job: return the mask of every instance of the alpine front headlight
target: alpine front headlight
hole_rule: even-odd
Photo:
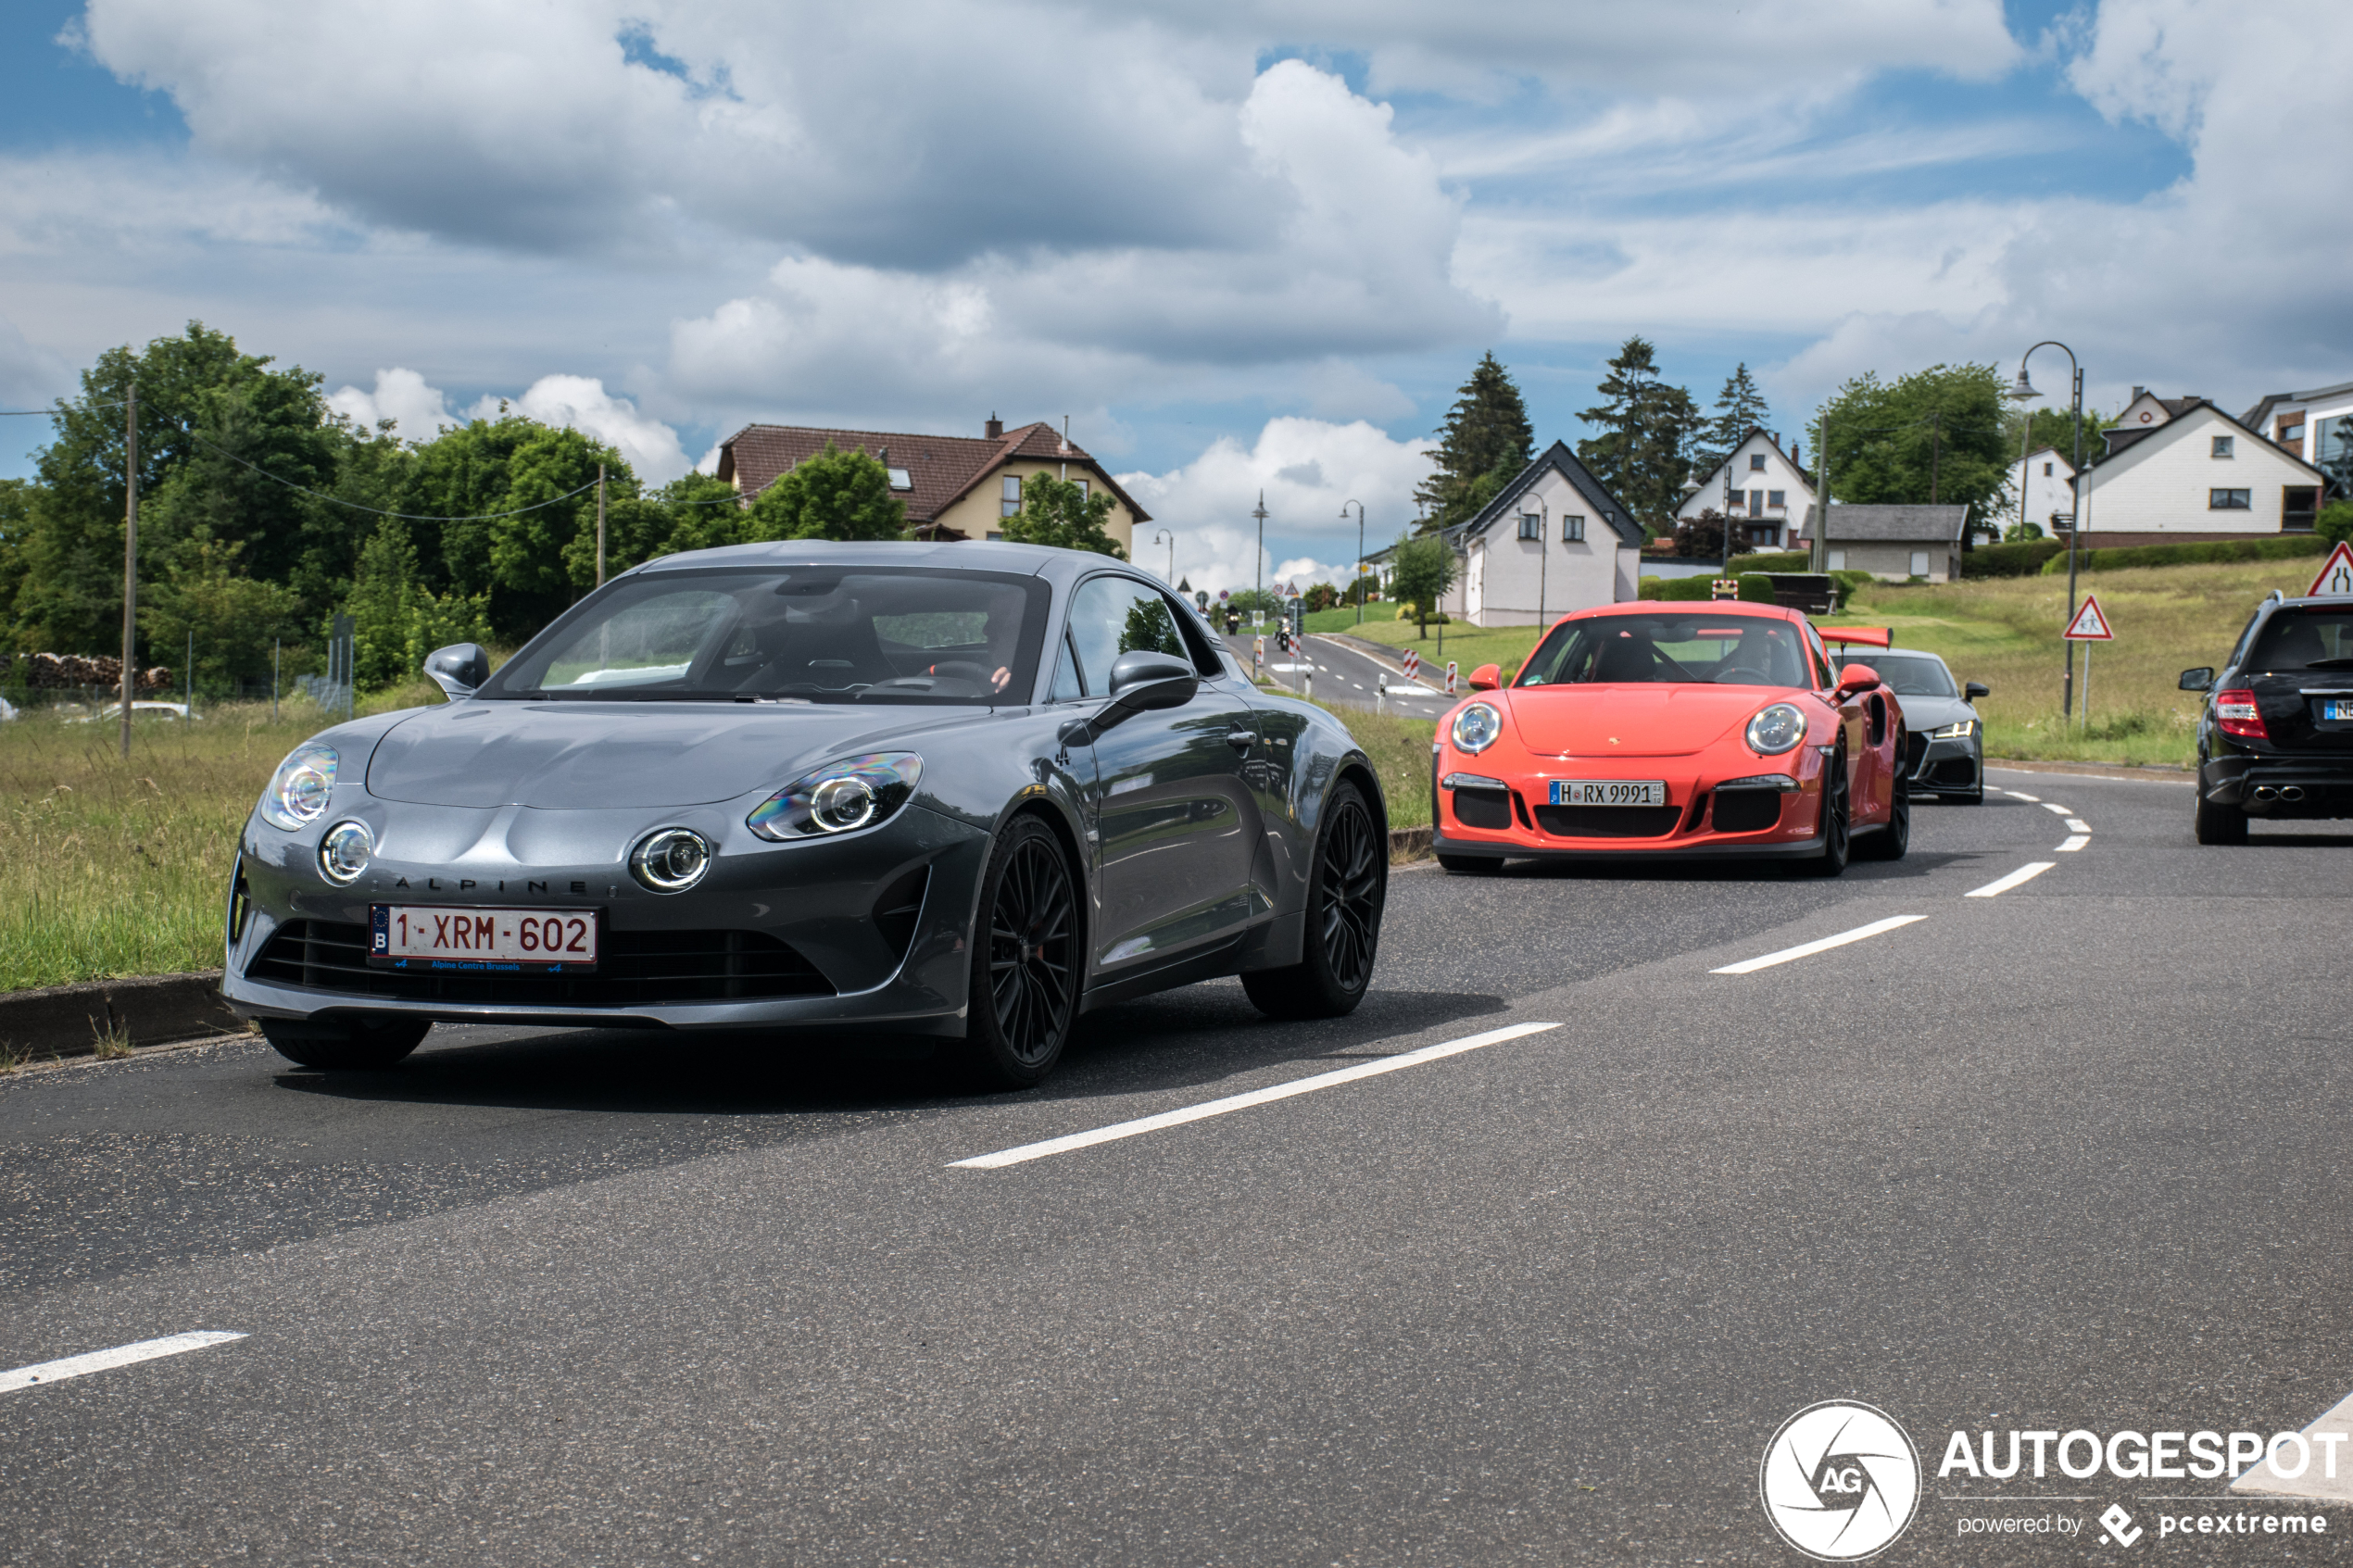
[[[296,747],[281,764],[264,792],[260,806],[262,816],[273,825],[289,832],[301,830],[325,814],[332,797],[339,759],[333,747],[312,741]]]
[[[1746,729],[1746,743],[1760,756],[1782,755],[1795,748],[1804,739],[1806,733],[1806,720],[1802,710],[1789,703],[1775,703],[1761,710],[1751,719]]]
[[[758,835],[776,843],[842,834],[877,825],[892,817],[912,797],[922,773],[922,758],[915,753],[881,753],[849,758],[811,773],[768,798],[747,817],[747,826]]]
[[[1968,738],[1975,733],[1977,725],[1976,720],[1964,720],[1937,728],[1931,732],[1931,739],[1935,740],[1945,740]]]
[[[1476,702],[1466,706],[1454,718],[1451,730],[1451,739],[1457,749],[1474,755],[1482,752],[1495,743],[1502,732],[1500,712],[1489,703]]]

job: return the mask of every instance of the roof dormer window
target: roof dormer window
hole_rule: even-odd
[[[913,487],[910,471],[902,468],[891,468],[887,470],[889,488],[895,491],[912,491]]]

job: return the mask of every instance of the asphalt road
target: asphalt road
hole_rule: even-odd
[[[1443,693],[1443,662],[1437,659],[1435,645],[1420,651],[1428,661],[1424,679],[1408,682],[1397,662],[1378,659],[1338,638],[1325,635],[1308,635],[1302,656],[1283,656],[1270,632],[1266,638],[1265,679],[1295,694],[1310,696],[1329,705],[1380,710],[1407,717],[1436,720],[1456,701]],[[1252,637],[1247,633],[1225,639],[1247,668],[1252,659]],[[1460,695],[1469,692],[1466,669]],[[1380,695],[1385,681],[1388,694]]]
[[[1935,1473],[1954,1430],[2299,1430],[2353,1390],[2353,1186],[2341,1156],[2353,1088],[2344,985],[2353,823],[2197,848],[2181,784],[2002,773],[1985,807],[1921,807],[1912,858],[1824,884],[1730,868],[1396,876],[1376,995],[1339,1023],[1266,1023],[1232,984],[1210,984],[1089,1018],[1062,1075],[1030,1096],[958,1097],[918,1051],[881,1060],[841,1042],[446,1029],[396,1072],[330,1079],[240,1043],[0,1080],[0,1370],[205,1329],[245,1337],[0,1394],[0,1563],[1800,1563],[1758,1500],[1759,1461],[1783,1420],[1816,1400],[1863,1399],[1904,1424],[1925,1470],[1918,1515],[1881,1562],[2353,1560],[2353,1501],[2249,1500],[2214,1481],[1974,1481]],[[988,1170],[953,1163],[1526,1024],[1540,1031],[1270,1102]],[[2167,1509],[2326,1519],[2320,1537],[2158,1536]],[[1909,923],[1746,974],[1712,971],[1903,916]],[[1968,1519],[2068,1519],[2070,1535],[1963,1535]],[[2136,1515],[2134,1549],[2105,1545],[2096,1516],[2113,1503]],[[1966,896],[2043,861],[2051,868],[1993,897]]]

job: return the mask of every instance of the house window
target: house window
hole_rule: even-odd
[[[2309,532],[2314,528],[2320,502],[2320,486],[2284,486],[2283,490],[2283,531]]]
[[[1745,509],[1745,491],[1734,490],[1729,493],[1727,503],[1728,510],[1740,511]]]
[[[2054,463],[2046,460],[2043,465],[2043,477],[2052,477],[2054,473]]]
[[[1846,553],[1843,550],[1832,549],[1827,552],[1826,570],[1835,571],[1845,570],[1846,560]]]
[[[1525,541],[1541,541],[1544,538],[1543,519],[1540,513],[1523,513],[1518,520],[1518,538]]]
[[[1768,492],[1768,505],[1772,510],[1786,510],[1786,492],[1778,490]]]
[[[902,468],[892,468],[887,470],[889,488],[895,491],[910,491],[913,488],[910,470]]]
[[[2234,437],[2227,435],[2220,435],[2211,438],[2211,457],[2218,459],[2233,458],[2234,453]]]
[[[1909,556],[1909,574],[1913,576],[1925,576],[1929,575],[1930,553],[1926,551],[1912,551]]]
[[[1765,454],[1758,453],[1750,455],[1749,461],[1749,468],[1751,471],[1765,471],[1767,465]]]
[[[2209,491],[2209,510],[2240,509],[2251,509],[2251,490],[2245,488],[2214,488]]]
[[[1089,482],[1086,479],[1082,478],[1074,482],[1076,485],[1079,500],[1083,503],[1088,499],[1089,493]]]
[[[1022,483],[1020,476],[1008,474],[1000,481],[1000,517],[1012,517],[1021,512]]]
[[[999,530],[987,531],[986,536],[988,540],[1001,542],[1005,537],[1003,532]]]
[[[1585,517],[1580,514],[1565,515],[1563,537],[1565,542],[1582,542],[1585,537]]]
[[[1750,490],[1748,494],[1748,503],[1747,509],[1753,516],[1764,512],[1766,493],[1761,490]]]

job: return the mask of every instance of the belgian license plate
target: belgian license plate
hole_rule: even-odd
[[[2322,721],[2353,721],[2353,701],[2326,701],[2321,704]]]
[[[1557,780],[1551,782],[1551,801],[1552,805],[1653,807],[1667,805],[1667,786],[1660,781],[1580,780]]]
[[[552,972],[592,970],[597,966],[600,921],[597,910],[428,907],[371,905],[369,962],[375,967],[438,972]]]

